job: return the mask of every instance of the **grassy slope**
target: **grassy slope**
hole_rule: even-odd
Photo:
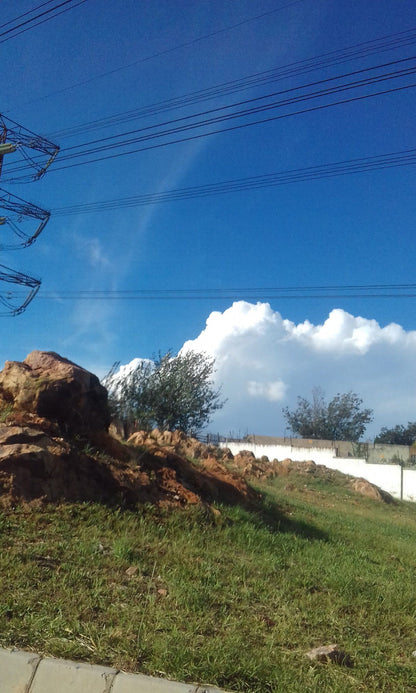
[[[291,491],[284,490],[289,479],[280,478],[260,487],[266,496],[259,512],[221,507],[221,515],[195,509],[161,512],[149,507],[134,512],[90,504],[52,506],[28,512],[20,509],[0,514],[0,644],[17,646],[67,658],[81,659],[188,681],[210,682],[235,691],[296,693],[370,691],[408,692],[416,690],[416,660],[411,654],[416,648],[415,622],[416,610],[416,504],[385,505],[356,496],[344,487],[321,481],[290,477]],[[310,664],[303,654],[312,647],[337,641],[355,658],[355,668]],[[132,576],[125,572],[129,567],[138,568]]]

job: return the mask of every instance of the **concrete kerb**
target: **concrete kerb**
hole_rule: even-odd
[[[49,658],[41,659],[41,661],[38,666],[32,683],[28,690],[32,693],[72,693],[75,691],[93,693],[110,693],[117,671],[113,669],[84,663],[79,663],[65,660]]]
[[[37,654],[21,651],[0,649],[0,689],[1,693],[27,693],[30,689],[34,677],[41,658]]]
[[[227,693],[217,688],[209,685],[188,684],[137,674],[128,674],[109,667],[52,658],[44,658],[34,653],[12,649],[0,649],[0,693],[58,693],[110,693]]]

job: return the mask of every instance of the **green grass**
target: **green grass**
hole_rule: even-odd
[[[219,507],[222,515],[216,516],[208,509],[161,511],[146,506],[134,512],[92,504],[54,505],[31,511],[20,508],[0,514],[0,645],[25,648],[56,656],[84,660],[186,681],[210,682],[225,689],[257,693],[343,693],[359,691],[402,693],[416,690],[416,627],[416,504],[386,505],[364,499],[333,483],[290,476],[260,486],[265,498],[257,512],[235,507]],[[331,665],[312,665],[303,654],[313,646],[338,642],[354,658],[354,668]],[[284,490],[289,480],[291,491]]]
[[[13,410],[13,405],[11,404],[5,404],[4,406],[0,408],[0,423],[6,423],[9,417]]]

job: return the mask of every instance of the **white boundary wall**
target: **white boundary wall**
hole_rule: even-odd
[[[364,459],[351,457],[343,458],[334,456],[334,450],[330,448],[298,447],[288,445],[264,445],[242,441],[230,441],[219,444],[221,448],[228,447],[234,455],[243,450],[250,450],[258,459],[265,455],[271,460],[275,459],[281,460],[288,458],[294,461],[312,460],[316,463],[352,476],[365,479],[391,494],[396,498],[400,498],[401,490],[401,466],[393,464],[369,464]],[[416,470],[403,469],[403,500],[416,501]]]

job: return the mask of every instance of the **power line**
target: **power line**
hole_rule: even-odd
[[[268,300],[353,299],[394,298],[399,299],[416,298],[416,283],[408,284],[388,284],[305,286],[260,287],[249,287],[189,289],[145,289],[111,290],[79,290],[43,291],[39,292],[39,298],[46,300],[79,300],[144,301],[167,300],[171,301],[194,300]]]
[[[144,151],[148,151],[162,147],[203,138],[203,137],[230,132],[255,125],[271,122],[284,118],[296,115],[301,115],[331,107],[337,105],[342,105],[372,97],[389,94],[411,88],[416,87],[416,82],[406,86],[377,92],[366,96],[355,97],[334,102],[327,104],[292,112],[288,114],[271,117],[236,126],[214,130],[206,133],[185,137],[175,139],[170,141],[139,148],[124,152],[96,158],[73,164],[69,164],[53,169],[57,171],[82,165],[99,162]]]
[[[217,128],[204,132],[133,149],[115,154],[88,159],[84,157],[95,154],[167,137],[217,125],[234,119],[241,118],[292,105],[374,85],[383,82],[413,75],[416,71],[415,66],[371,76],[334,86],[330,86],[302,94],[292,95],[296,91],[325,84],[348,77],[355,76],[388,66],[406,63],[416,59],[415,56],[325,79],[236,103],[149,126],[128,132],[64,149],[60,160],[62,164],[54,169],[61,170],[75,166],[87,164],[187,141],[222,133],[311,112],[376,96],[388,94],[412,88],[416,85],[412,83],[402,86],[322,104],[224,128]],[[286,98],[259,105],[259,101],[284,95]],[[241,110],[228,113],[223,112],[247,104],[256,104]],[[25,170],[25,165],[9,169],[8,174]],[[81,159],[78,163],[65,165],[65,161]],[[127,140],[113,141],[126,136]],[[209,116],[201,120],[201,116]],[[15,180],[21,180],[18,176]]]
[[[13,23],[18,20],[27,16],[33,12],[49,4],[55,0],[46,0],[48,1],[42,3],[39,5],[8,21],[0,25],[0,29],[1,29]]]
[[[197,186],[174,189],[162,192],[150,193],[111,200],[76,205],[52,209],[54,216],[65,216],[106,211],[116,209],[149,205],[218,195],[249,190],[258,189],[327,178],[354,174],[416,164],[416,149],[401,151],[325,164],[283,171],[251,177],[240,178]]]
[[[12,39],[19,35],[25,33],[31,29],[53,19],[58,16],[86,2],[88,0],[78,0],[73,4],[71,6],[56,12],[52,15],[48,17],[45,16],[71,3],[74,3],[75,0],[64,0],[64,1],[45,11],[10,28],[5,31],[0,33],[0,38],[8,34],[12,33],[12,35],[0,40],[0,44]],[[40,17],[45,17],[38,22],[32,23],[37,19],[42,18]],[[21,16],[25,16],[31,12],[30,11]],[[17,31],[17,30],[25,26],[27,27]],[[12,22],[8,22],[9,25]],[[25,25],[32,24],[29,26]]]
[[[42,99],[48,98],[67,91],[83,86],[103,77],[109,76],[118,72],[135,66],[142,63],[147,62],[153,59],[193,45],[201,41],[206,40],[222,33],[224,33],[248,23],[258,20],[304,1],[305,0],[294,0],[273,10],[248,18],[237,23],[217,30],[208,34],[198,37],[189,41],[155,53],[128,64],[112,70],[101,73],[83,81],[74,84],[38,98],[24,103],[24,105],[30,104]]]
[[[266,118],[235,126],[213,130],[205,133],[179,138],[165,142],[160,143],[134,149],[128,151],[95,158],[71,164],[56,167],[54,170],[57,171],[75,167],[117,158],[144,151],[147,151],[171,145],[199,139],[209,136],[237,130],[255,125],[262,124],[297,115],[302,115],[327,108],[337,105],[342,105],[372,97],[389,94],[411,88],[416,87],[416,82],[409,85],[377,92],[369,95],[356,97],[337,101],[326,104],[291,112],[287,114]],[[15,177],[7,180],[15,182],[26,180],[26,177]]]
[[[406,64],[416,60],[416,56],[409,57],[331,77],[244,100],[188,115],[118,134],[76,145],[62,149],[63,153],[73,150],[82,149],[88,146],[113,140],[130,135],[187,121],[204,116],[211,116],[205,120],[191,124],[196,126],[222,122],[226,119],[231,119],[241,116],[259,112],[284,105],[301,102],[310,98],[314,98],[350,89],[366,86],[383,81],[413,74],[416,72],[416,67],[410,67],[378,75],[367,77],[363,80],[358,80],[306,94],[244,110],[221,115],[226,111],[280,96],[294,93],[300,90],[318,86],[392,66],[402,64]],[[96,150],[88,150],[88,154]],[[131,142],[127,140],[121,144]],[[166,132],[171,135],[171,130]]]
[[[74,136],[90,131],[136,120],[141,117],[148,116],[220,97],[256,87],[261,84],[267,84],[291,77],[303,75],[320,68],[343,64],[362,57],[410,45],[416,41],[416,29],[406,31],[376,39],[347,48],[335,51],[277,68],[271,69],[190,93],[183,96],[173,98],[103,118],[98,119],[54,132],[50,137],[62,138]]]
[[[55,294],[52,296],[46,296],[42,293],[37,296],[41,299],[78,300],[178,300],[211,300],[215,298],[219,300],[248,300],[257,301],[261,298],[263,300],[286,300],[327,299],[342,299],[349,298],[354,299],[363,298],[368,299],[375,298],[379,299],[396,298],[416,298],[416,293],[396,294],[371,294],[366,295],[360,294],[327,294],[323,295],[319,294],[301,295],[283,295],[285,294],[259,296],[258,294],[248,295],[216,295],[214,298],[212,295],[190,296],[156,295],[158,296],[108,296],[110,295],[97,296],[75,295],[71,296],[59,294]]]

